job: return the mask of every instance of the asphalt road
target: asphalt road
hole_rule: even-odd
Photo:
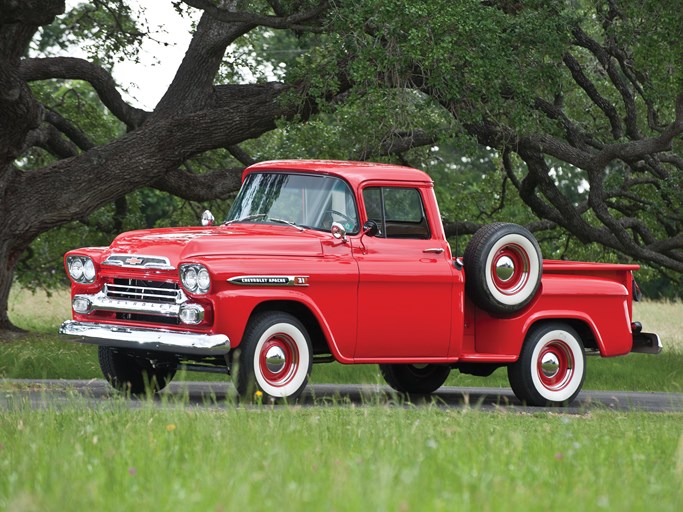
[[[505,411],[521,413],[534,413],[546,411],[580,414],[598,410],[665,412],[683,412],[683,394],[603,391],[582,391],[570,407],[558,408],[527,407],[520,403],[509,389],[445,387],[428,397],[414,396],[407,398],[397,397],[389,387],[376,385],[353,385],[317,384],[309,385],[300,402],[303,406],[316,407],[353,405],[358,406],[391,403],[404,407],[423,406],[434,406],[453,409],[474,408],[487,411]],[[105,407],[121,396],[112,390],[104,380],[0,380],[0,411],[19,406],[29,406],[36,409],[59,407],[79,399],[89,407]],[[159,407],[196,407],[210,409],[235,407],[234,389],[230,384],[218,382],[175,382],[150,402]],[[126,401],[131,408],[146,406],[151,400],[133,398]]]

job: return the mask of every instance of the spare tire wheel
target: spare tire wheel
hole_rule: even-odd
[[[513,223],[492,223],[481,228],[474,234],[465,251],[463,260],[465,271],[466,291],[469,297],[478,307],[492,314],[511,314],[523,309],[534,297],[541,283],[542,269],[542,257],[540,248],[535,238],[528,229]]]

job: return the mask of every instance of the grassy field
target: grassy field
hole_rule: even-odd
[[[0,512],[149,510],[222,511],[242,510],[418,511],[570,510],[677,511],[683,508],[683,414],[620,413],[602,410],[574,415],[554,413],[522,414],[511,411],[483,412],[475,408],[452,410],[434,406],[416,407],[379,398],[363,405],[324,404],[314,407],[227,406],[202,408],[185,404],[182,398],[161,397],[161,403],[138,402],[133,409],[125,398],[111,398],[93,407],[78,396],[40,410],[8,393],[0,417]],[[68,313],[68,298],[61,296],[50,300],[15,291],[11,315],[16,323],[35,332],[27,338],[0,344],[0,377],[101,378],[93,347],[59,341],[53,332]],[[590,358],[587,387],[642,390],[657,389],[681,391],[683,358],[681,304],[640,304],[638,316],[647,329],[662,333],[668,351],[660,356],[635,355],[611,359]],[[315,367],[314,382],[380,381],[375,366],[346,367],[334,364]],[[504,370],[487,379],[453,375],[452,384],[507,386]]]
[[[18,289],[13,291],[11,298],[10,317],[18,325],[31,331],[31,335],[23,339],[0,344],[0,378],[47,378],[78,379],[101,378],[95,347],[65,342],[56,335],[59,324],[70,315],[68,291],[56,293],[51,297]],[[659,333],[665,345],[665,351],[657,356],[637,354],[614,358],[591,357],[588,361],[585,389],[597,389],[683,392],[683,304],[646,302],[635,305],[636,318],[642,322],[646,331]],[[335,363],[316,365],[310,380],[314,383],[383,383],[376,365],[343,365]],[[464,375],[454,370],[446,385],[508,387],[507,374],[504,368],[485,378]],[[227,376],[195,373],[179,373],[175,380],[225,380]]]
[[[364,407],[260,408],[209,411],[169,404],[168,408],[145,407],[131,412],[123,401],[116,401],[96,409],[83,406],[76,400],[55,410],[36,411],[19,404],[0,417],[0,510],[16,511],[165,510],[208,511],[256,510],[417,511],[462,510],[638,510],[679,511],[683,502],[683,420],[682,415],[596,412],[584,415],[485,413],[474,410],[445,410],[434,407],[415,408],[373,404]]]

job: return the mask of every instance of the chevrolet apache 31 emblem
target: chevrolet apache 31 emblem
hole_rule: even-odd
[[[308,286],[308,280],[309,276],[275,276],[256,275],[252,276],[238,276],[228,279],[228,282],[238,285],[249,286]]]

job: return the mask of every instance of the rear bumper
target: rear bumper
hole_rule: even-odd
[[[112,347],[168,352],[179,354],[196,355],[223,355],[228,353],[230,349],[230,342],[227,336],[220,334],[209,335],[163,329],[156,329],[132,327],[100,323],[90,323],[78,322],[69,320],[64,322],[60,328],[59,333],[72,341]]]
[[[662,346],[661,341],[658,335],[653,333],[648,333],[641,332],[637,333],[633,333],[633,342],[631,352],[651,354],[659,354],[662,350]]]

